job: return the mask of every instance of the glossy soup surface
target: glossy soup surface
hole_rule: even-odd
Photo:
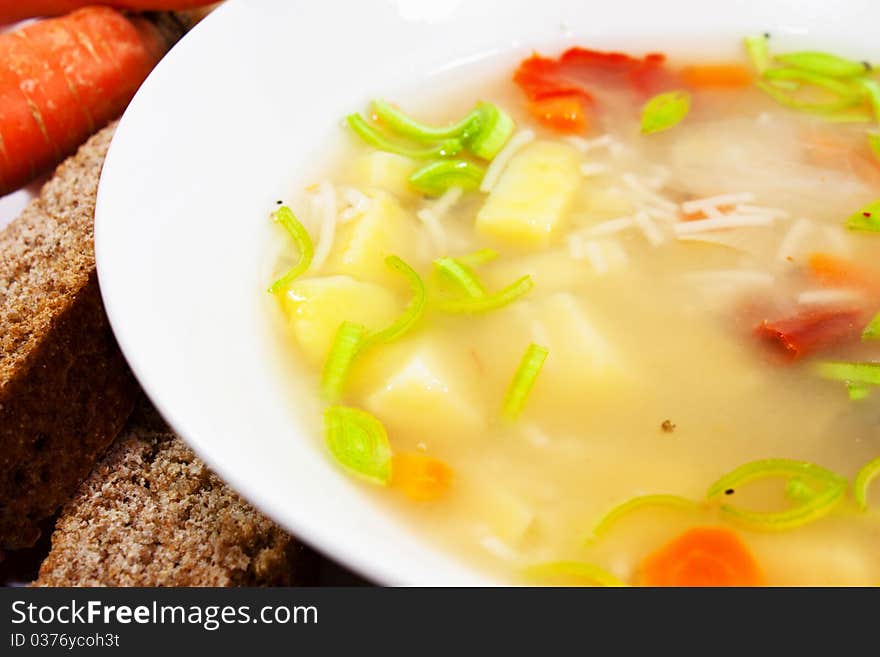
[[[426,501],[393,478],[387,488],[364,485],[365,491],[392,506],[425,536],[509,581],[580,583],[570,571],[536,574],[530,566],[560,562],[591,564],[630,584],[640,583],[645,558],[690,528],[711,526],[732,529],[753,556],[767,584],[880,584],[879,491],[868,494],[874,510],[858,511],[849,489],[831,510],[783,531],[746,522],[720,508],[724,504],[760,512],[787,510],[808,502],[785,494],[786,476],[752,481],[707,502],[708,486],[741,464],[778,457],[817,464],[848,479],[880,453],[878,392],[853,401],[844,382],[818,376],[817,362],[877,359],[880,343],[860,339],[860,331],[880,309],[874,277],[880,236],[846,229],[847,217],[880,196],[880,171],[867,145],[865,123],[835,123],[779,105],[749,81],[726,88],[691,86],[692,109],[680,124],[652,135],[639,131],[643,96],[617,81],[590,84],[589,125],[573,137],[539,123],[511,78],[514,61],[489,83],[469,86],[467,74],[447,104],[426,106],[415,98],[394,98],[408,114],[433,125],[450,125],[480,100],[492,101],[516,119],[515,140],[526,143],[514,153],[491,192],[475,190],[433,198],[413,191],[406,178],[420,163],[374,149],[348,133],[344,148],[290,200],[290,206],[311,234],[321,260],[322,228],[334,234],[328,257],[277,295],[284,350],[295,351],[299,375],[317,383],[333,337],[345,319],[378,331],[400,315],[411,295],[404,279],[384,265],[384,257],[396,254],[420,274],[428,290],[427,310],[414,329],[394,342],[375,346],[356,357],[339,403],[365,410],[383,422],[394,454],[424,454],[444,462],[452,479]],[[490,294],[529,274],[535,287],[514,302],[494,311],[464,315],[442,312],[435,300],[458,294],[441,283],[431,261],[443,256],[463,256],[489,247],[499,256],[473,268]],[[550,352],[518,419],[502,418],[502,400],[523,355],[532,342]],[[624,515],[590,541],[591,529],[611,508],[632,498],[652,494],[676,495],[696,501],[697,507],[649,505]],[[828,329],[818,342],[787,351],[778,333]],[[279,277],[298,255],[279,228]],[[533,232],[521,225],[536,217],[548,218],[550,230]],[[829,275],[821,263],[847,266],[849,275]]]

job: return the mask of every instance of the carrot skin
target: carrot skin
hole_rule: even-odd
[[[46,157],[49,146],[43,135],[30,107],[20,88],[20,81],[7,66],[0,66],[0,142],[2,142],[3,168],[0,174],[8,188],[0,189],[1,194],[16,188],[36,176],[36,165],[37,159]],[[6,49],[0,46],[0,58],[6,54]]]
[[[84,70],[85,78],[95,93],[93,112],[100,124],[110,120],[125,105],[148,74],[155,62],[149,57],[145,57],[145,49],[140,35],[129,20],[113,10],[101,9],[97,11],[73,12],[67,19],[70,28],[98,65]]]
[[[49,169],[67,155],[93,131],[120,114],[167,47],[159,32],[146,20],[139,18],[130,19],[108,7],[88,7],[61,18],[49,19],[28,25],[15,32],[0,35],[0,191],[0,195],[17,188]]]
[[[103,5],[117,8],[142,11],[153,10],[157,11],[161,10],[167,11],[192,9],[212,4],[218,0],[3,0],[0,4],[0,25],[13,23],[27,18],[59,16],[90,5]]]
[[[8,40],[10,47],[5,54],[10,68],[18,78],[20,88],[43,124],[50,141],[55,147],[55,156],[59,157],[61,152],[66,152],[82,141],[85,136],[80,127],[83,123],[83,112],[60,112],[54,111],[56,107],[77,107],[78,101],[62,72],[52,66],[48,60],[42,56],[21,33],[16,33],[16,38]]]

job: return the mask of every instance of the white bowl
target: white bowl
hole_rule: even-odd
[[[122,120],[107,159],[100,186],[96,220],[97,260],[105,304],[121,347],[142,384],[163,415],[200,456],[246,498],[300,538],[373,580],[388,584],[489,584],[490,580],[398,522],[392,514],[332,464],[298,408],[295,385],[284,379],[285,366],[270,321],[264,292],[272,264],[267,247],[268,211],[305,177],[343,116],[374,96],[431,79],[452,66],[500,54],[508,67],[534,46],[556,53],[566,44],[645,51],[734,53],[744,35],[766,30],[800,45],[860,55],[876,53],[874,33],[880,14],[876,0],[830,3],[825,0],[617,0],[613,2],[580,0],[405,0],[345,1],[231,0],[198,26],[162,62],[140,90]]]

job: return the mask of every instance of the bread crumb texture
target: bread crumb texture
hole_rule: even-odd
[[[114,123],[91,138],[77,153],[62,164],[34,201],[0,235],[0,550],[32,546],[39,536],[39,522],[51,516],[66,501],[122,427],[130,414],[138,389],[112,335],[99,294],[93,244],[93,223],[97,186],[103,161],[115,127]]]
[[[36,586],[241,586],[294,585],[301,550],[293,538],[245,502],[208,469],[180,439],[168,429],[146,400],[140,403],[131,422],[62,511],[52,538],[52,550],[42,565]]]

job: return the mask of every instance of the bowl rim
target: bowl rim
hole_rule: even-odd
[[[247,500],[293,534],[353,570],[380,584],[441,584],[482,585],[499,583],[481,571],[476,571],[443,551],[423,558],[412,550],[424,548],[423,537],[403,548],[399,559],[380,553],[381,541],[369,540],[372,550],[363,550],[351,537],[367,540],[361,528],[342,527],[307,508],[285,506],[278,494],[267,495],[262,487],[264,482],[232,455],[215,449],[191,400],[167,392],[173,377],[186,377],[169,354],[159,365],[148,331],[136,323],[146,321],[144,311],[136,311],[125,287],[139,281],[117,249],[125,245],[132,261],[145,262],[134,253],[138,247],[167,247],[167,235],[145,231],[148,238],[142,241],[129,236],[122,240],[118,219],[127,206],[118,189],[138,189],[132,179],[135,172],[158,168],[147,143],[135,133],[150,119],[159,124],[157,144],[170,135],[179,134],[170,117],[175,111],[170,98],[156,96],[168,86],[186,88],[181,76],[194,71],[204,52],[217,54],[229,35],[241,26],[258,32],[273,16],[299,20],[298,30],[322,30],[341,8],[351,9],[343,0],[320,3],[247,0],[229,0],[201,22],[161,62],[139,91],[121,120],[107,156],[96,202],[95,231],[96,260],[104,305],[116,338],[136,377],[163,417],[206,463]],[[720,26],[768,26],[795,39],[815,32],[826,42],[835,41],[834,26],[871,16],[880,19],[880,5],[872,6],[872,0],[855,0],[845,8],[827,8],[825,0],[767,0],[759,5],[737,0],[709,8],[700,0],[668,0],[661,9],[651,0],[620,0],[611,8],[602,3],[571,0],[546,0],[538,6],[524,0],[459,0],[448,3],[440,14],[419,14],[415,8],[421,0],[374,0],[358,4],[357,17],[367,22],[370,10],[381,16],[376,29],[416,29],[420,35],[439,35],[477,15],[490,15],[501,7],[512,13],[522,33],[546,34],[550,42],[574,42],[591,38],[603,44],[633,39],[637,33],[669,38],[670,25],[677,24],[679,34],[736,33]],[[522,49],[536,42],[531,38],[510,38],[518,29],[506,27],[503,36],[473,35],[463,38],[459,50],[489,56]],[[571,19],[601,6],[606,24],[585,31],[571,32]],[[399,72],[400,79],[413,79],[435,71],[425,69],[425,58]],[[868,28],[853,47],[852,33],[846,36],[850,49],[869,44]],[[142,281],[137,289],[166,311],[161,299],[148,296],[152,288]],[[156,320],[151,325],[167,341],[167,322]],[[637,14],[644,22],[624,30],[624,24]],[[256,195],[265,200],[277,194],[276,189],[262,190]],[[561,35],[557,28],[566,21],[569,32]],[[400,38],[396,33],[382,33],[388,40]],[[303,493],[320,495],[324,486]],[[541,25],[525,27],[531,18]],[[754,16],[743,16],[742,11],[754,11]]]

